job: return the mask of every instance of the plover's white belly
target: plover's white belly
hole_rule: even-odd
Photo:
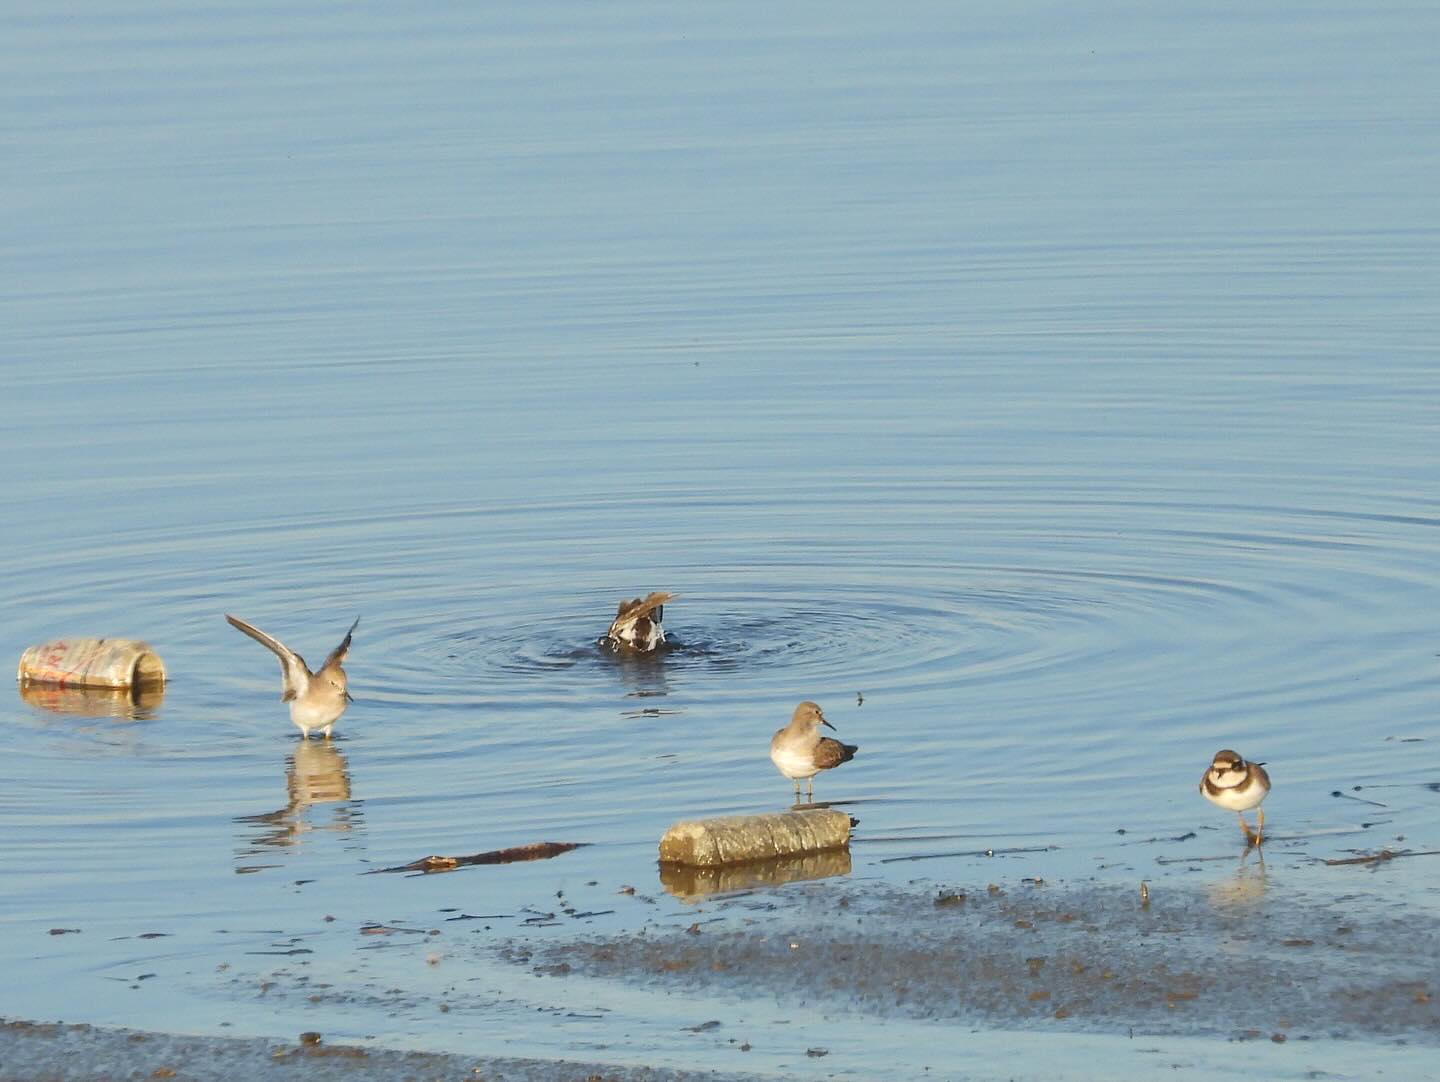
[[[771,760],[783,775],[791,779],[804,779],[812,777],[818,772],[814,762],[814,749],[797,749],[781,747],[771,749]]]
[[[1240,812],[1250,810],[1258,806],[1264,799],[1268,791],[1265,787],[1253,781],[1250,785],[1227,788],[1202,788],[1202,793],[1213,803],[1225,809]]]

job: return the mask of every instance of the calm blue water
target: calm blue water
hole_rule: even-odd
[[[0,45],[7,171],[0,185],[0,334],[9,404],[0,442],[10,476],[0,600],[0,652],[77,633],[147,638],[173,673],[162,703],[138,721],[60,712],[13,697],[0,710],[0,900],[4,1014],[215,1032],[320,1029],[450,1045],[482,1033],[496,1053],[571,1055],[579,1039],[519,1011],[501,1031],[456,1012],[428,1039],[364,1006],[319,1026],[256,993],[265,931],[329,935],[313,964],[344,972],[366,920],[432,922],[442,908],[510,915],[593,881],[597,899],[627,884],[659,895],[656,908],[615,907],[600,926],[694,917],[659,891],[653,846],[676,818],[782,807],[790,796],[765,747],[799,699],[814,698],[861,755],[816,785],[859,817],[852,878],[978,882],[1029,875],[1126,883],[1173,874],[1154,857],[1229,852],[1239,831],[1194,791],[1211,753],[1225,745],[1270,763],[1271,883],[1350,892],[1360,882],[1312,862],[1386,844],[1440,849],[1435,732],[1440,581],[1440,234],[1437,13],[1430,5],[1152,8],[990,4],[677,10],[667,5],[94,5],[13,4]],[[348,670],[355,699],[334,748],[297,751],[271,656],[223,623],[230,610],[318,660],[361,614]],[[678,591],[666,621],[680,647],[656,665],[620,665],[591,648],[622,596]],[[545,839],[591,843],[557,861],[419,880],[358,874],[432,853],[465,853]],[[880,1032],[847,1063],[745,1062],[746,1069],[821,1073],[936,1061],[915,1032]],[[1415,860],[1386,896],[1433,914],[1440,896],[1433,869]],[[635,1040],[610,1058],[731,1067]],[[1006,858],[893,859],[1036,845],[1054,850]],[[1360,784],[1386,808],[1331,797]]]

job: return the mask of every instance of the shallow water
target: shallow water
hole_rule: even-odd
[[[1336,906],[1435,912],[1435,857],[1368,869],[1315,863],[1384,847],[1440,850],[1440,763],[1433,754],[1440,596],[1437,145],[1417,104],[1435,100],[1434,11],[1403,6],[1272,15],[1224,4],[1174,13],[935,5],[902,20],[868,7],[695,15],[647,6],[463,10],[95,7],[75,18],[38,5],[19,11],[0,51],[12,122],[0,299],[11,404],[0,442],[12,470],[0,618],[7,649],[73,633],[145,637],[174,675],[161,701],[137,712],[15,697],[1,709],[0,860],[5,1014],[212,1032],[330,1028],[320,1006],[267,1001],[255,951],[331,926],[324,966],[348,966],[370,920],[430,928],[445,908],[505,916],[491,931],[526,936],[529,908],[595,881],[577,929],[628,931],[654,913],[688,917],[657,879],[653,846],[676,818],[783,807],[791,792],[766,759],[767,738],[801,698],[815,698],[860,756],[815,786],[858,818],[849,881],[1231,881],[1240,832],[1194,790],[1211,753],[1226,745],[1270,764],[1270,898],[1331,891]],[[223,623],[230,610],[318,660],[361,614],[348,669],[355,699],[332,747],[297,745],[270,655]],[[498,1025],[455,1011],[433,1028],[394,1024],[387,1006],[346,1011],[345,1032],[445,1043],[481,1037],[509,1055],[563,1055],[585,1042],[526,1004]],[[665,657],[625,664],[594,647],[620,597],[673,589]],[[557,860],[413,879],[364,870],[542,840],[588,843]],[[936,1063],[936,1041],[888,1023],[843,1068]],[[688,1042],[677,1052],[639,1041],[615,1054],[739,1069]],[[836,1072],[839,1058],[743,1069]],[[627,884],[656,903],[599,904]]]

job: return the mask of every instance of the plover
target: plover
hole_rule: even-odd
[[[834,729],[815,702],[805,701],[797,706],[788,725],[776,732],[771,741],[770,754],[772,761],[781,773],[795,782],[796,804],[800,802],[801,780],[808,780],[809,801],[813,802],[813,776],[820,771],[833,768],[851,760],[858,750],[858,746],[843,743],[835,739],[821,736],[818,729],[822,725]]]
[[[300,729],[303,739],[308,739],[311,729],[320,730],[325,738],[330,738],[333,725],[344,712],[348,702],[353,701],[347,690],[347,677],[342,667],[350,646],[353,633],[359,622],[358,616],[341,642],[327,657],[319,669],[312,673],[302,657],[271,636],[250,624],[226,613],[226,620],[233,626],[274,652],[280,660],[282,671],[282,701],[288,702],[292,722]]]
[[[1225,749],[1216,753],[1211,765],[1202,778],[1199,787],[1206,799],[1225,809],[1235,811],[1239,817],[1240,825],[1251,845],[1259,845],[1263,840],[1264,810],[1259,808],[1257,825],[1253,833],[1246,822],[1243,812],[1260,806],[1271,788],[1269,776],[1260,763],[1248,763],[1233,750]]]
[[[618,651],[651,652],[666,641],[662,624],[664,604],[677,599],[678,595],[665,592],[653,592],[644,597],[620,602],[617,613],[603,641],[610,648]]]

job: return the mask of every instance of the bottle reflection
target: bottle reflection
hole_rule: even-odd
[[[276,811],[237,817],[235,822],[259,827],[244,855],[253,855],[267,848],[282,848],[297,844],[306,833],[325,831],[343,835],[359,829],[362,823],[358,803],[352,800],[351,780],[346,757],[332,741],[301,740],[286,761],[287,804]],[[239,868],[243,871],[259,870],[254,868]]]
[[[841,848],[796,856],[713,867],[701,867],[669,863],[660,864],[659,877],[662,888],[675,897],[688,902],[699,901],[712,894],[849,875],[852,867],[848,849]]]
[[[153,719],[164,699],[164,683],[154,682],[127,688],[69,687],[39,683],[22,683],[19,687],[20,696],[26,704],[53,713],[98,718],[111,718],[124,721]]]

